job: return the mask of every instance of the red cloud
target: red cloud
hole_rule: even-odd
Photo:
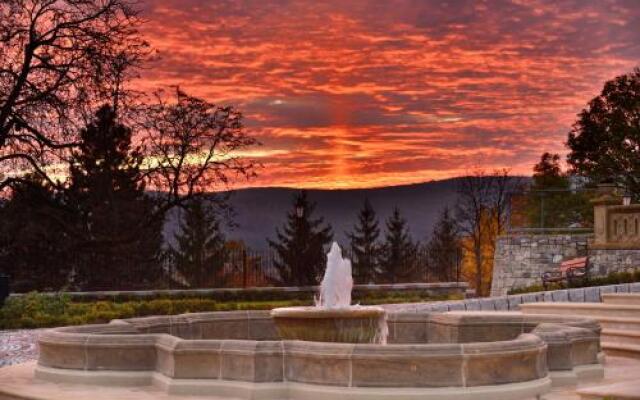
[[[155,0],[145,5],[146,35],[162,56],[145,74],[139,86],[176,85],[215,102],[236,104],[245,112],[247,128],[265,143],[258,155],[266,166],[253,184],[262,186],[279,185],[310,187],[365,187],[415,182],[458,175],[477,165],[487,169],[507,167],[525,175],[543,151],[564,152],[563,143],[577,112],[601,89],[603,82],[634,67],[640,57],[640,9],[635,2],[611,1],[587,3],[580,1],[493,1],[485,4],[474,1],[447,2],[402,0],[381,2],[373,0],[316,2],[258,1]]]

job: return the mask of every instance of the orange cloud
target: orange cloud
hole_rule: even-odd
[[[148,22],[143,30],[153,46],[160,51],[160,58],[143,76],[139,86],[178,85],[191,93],[219,103],[235,104],[245,113],[247,129],[264,143],[259,152],[253,153],[265,166],[251,185],[343,188],[399,184],[457,176],[476,166],[491,168],[510,167],[516,173],[528,174],[542,151],[564,152],[563,143],[577,113],[601,88],[604,81],[631,70],[640,58],[640,9],[634,1],[614,0],[586,3],[579,0],[492,1],[488,2],[470,1],[361,0],[347,1],[264,1],[147,0],[144,12]]]

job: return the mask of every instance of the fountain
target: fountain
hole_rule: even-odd
[[[341,249],[338,244],[334,242],[327,256],[327,265],[324,277],[321,283],[319,296],[316,300],[316,305],[311,307],[295,307],[279,308],[272,310],[271,314],[279,334],[283,339],[322,342],[366,343],[373,343],[382,344],[386,343],[387,331],[386,312],[380,307],[351,305],[351,293],[353,286],[353,280],[350,260],[343,258]]]
[[[376,399],[405,400],[479,400],[540,398],[553,384],[566,385],[602,377],[604,371],[599,361],[600,326],[594,321],[563,316],[527,315],[518,312],[462,311],[436,312],[425,307],[439,307],[443,304],[407,305],[405,311],[394,308],[386,314],[382,308],[351,305],[352,278],[350,261],[343,258],[339,246],[334,243],[328,255],[327,266],[315,306],[259,311],[206,312],[167,316],[151,316],[112,321],[107,324],[60,327],[41,332],[38,339],[39,355],[37,363],[27,363],[0,369],[0,398],[10,400],[29,399],[54,400],[68,398],[85,398],[96,393],[97,399],[127,398],[132,400],[154,398],[181,399],[188,395],[195,400],[227,399],[344,400]],[[387,323],[390,334],[386,344]]]

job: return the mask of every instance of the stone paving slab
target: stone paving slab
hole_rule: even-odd
[[[591,387],[599,387],[610,384],[622,384],[632,382],[640,377],[640,361],[631,358],[613,357],[607,356],[605,363],[605,377],[601,380],[596,380],[579,384],[578,387],[568,387],[554,388],[550,393],[543,395],[541,400],[580,400],[580,395],[576,392]]]
[[[36,342],[38,334],[41,330],[22,330],[0,331],[0,367],[36,360],[38,355],[38,351]]]
[[[578,392],[583,399],[597,399],[616,398],[632,400],[640,399],[640,379],[637,380],[617,383],[609,385],[597,386],[579,390]]]

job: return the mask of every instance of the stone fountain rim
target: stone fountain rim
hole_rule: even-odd
[[[326,308],[311,306],[301,306],[297,307],[292,307],[276,308],[270,311],[271,318],[293,318],[316,319],[328,319],[326,318],[343,319],[372,318],[379,318],[386,315],[386,311],[381,307],[377,306],[353,306],[342,308]]]

